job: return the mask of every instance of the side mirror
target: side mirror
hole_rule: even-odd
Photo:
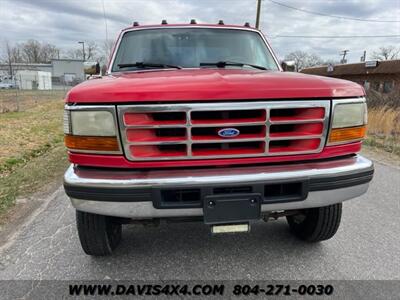
[[[282,69],[286,72],[294,72],[295,70],[295,61],[282,61],[281,65]]]
[[[84,62],[84,73],[90,75],[99,75],[100,73],[100,64],[97,62]]]

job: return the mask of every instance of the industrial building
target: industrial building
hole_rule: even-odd
[[[384,61],[370,61],[358,63],[313,67],[301,70],[301,72],[307,74],[325,76],[339,78],[353,81],[358,83],[363,86],[367,91],[371,89],[379,93],[386,94],[400,92],[400,60],[388,60]]]
[[[57,78],[61,80],[61,82],[69,85],[83,81],[85,79],[84,74],[84,68],[82,60],[62,59],[54,59],[51,61],[52,69],[51,73],[53,80]]]
[[[17,63],[11,64],[11,69],[15,80],[18,85],[18,81],[22,81],[20,77],[24,74],[25,78],[31,78],[34,73],[26,72],[24,71],[30,71],[37,72],[36,77],[40,75],[41,79],[36,82],[26,83],[31,80],[27,79],[25,84],[20,86],[20,88],[28,89],[32,84],[32,89],[39,86],[39,81],[43,83],[40,86],[48,87],[48,79],[48,75],[44,75],[44,72],[50,74],[51,88],[57,88],[57,86],[72,85],[82,82],[85,78],[84,73],[83,60],[71,59],[52,59],[50,64],[39,64]],[[10,66],[7,64],[0,64],[0,77],[9,76],[10,72]]]

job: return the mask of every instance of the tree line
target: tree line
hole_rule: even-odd
[[[83,55],[83,51],[82,46],[77,44],[76,49],[61,49],[55,45],[31,39],[25,42],[13,44],[6,40],[4,44],[3,54],[0,59],[3,63],[50,63],[52,59],[68,58],[69,59],[83,59],[84,56],[86,60],[94,60],[104,62],[109,55],[112,49],[113,42],[109,41],[99,44],[94,41],[89,41],[85,42],[85,55]]]

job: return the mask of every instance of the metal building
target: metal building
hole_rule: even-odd
[[[85,79],[84,74],[83,60],[65,59],[54,59],[51,61],[52,67],[52,75],[53,79],[59,79],[61,83],[65,83],[65,84],[69,85],[83,81]]]

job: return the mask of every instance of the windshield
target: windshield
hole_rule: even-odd
[[[164,28],[160,29],[151,29],[130,31],[124,34],[121,41],[113,64],[112,71],[138,70],[138,66],[124,67],[120,67],[125,64],[148,63],[179,66],[185,68],[199,68],[201,63],[232,62],[260,66],[270,70],[279,70],[270,52],[260,35],[256,32],[243,30],[200,28]],[[225,67],[237,67],[225,65]]]

